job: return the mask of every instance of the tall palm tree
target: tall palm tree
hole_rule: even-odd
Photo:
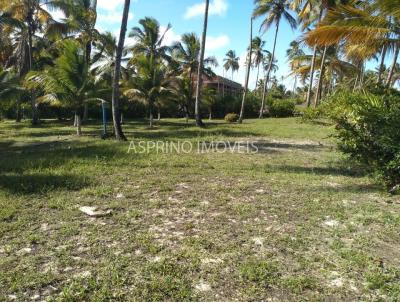
[[[89,71],[90,67],[87,63],[85,54],[79,42],[71,40],[64,40],[61,46],[61,55],[55,60],[54,65],[40,71],[31,71],[27,76],[27,87],[40,88],[44,91],[45,95],[38,100],[62,105],[73,110],[76,118],[77,135],[81,135],[81,117],[83,113],[84,103],[95,100],[102,101],[95,96],[99,93],[98,89],[95,89],[94,80]]]
[[[173,44],[171,48],[174,61],[178,62],[179,66],[180,64],[178,72],[183,78],[188,78],[188,91],[186,101],[184,108],[185,113],[187,121],[189,117],[189,108],[191,108],[192,101],[193,97],[193,89],[194,75],[197,74],[199,66],[199,58],[201,46],[200,40],[195,33],[187,33],[182,35],[181,41]],[[208,57],[203,60],[204,64],[203,75],[208,77],[215,76],[211,69],[212,66],[217,67],[218,63],[215,57]]]
[[[255,37],[253,40],[252,44],[253,60],[253,64],[257,69],[256,83],[256,87],[257,89],[258,78],[259,80],[260,66],[262,65],[265,55],[269,53],[270,52],[264,49],[265,45],[265,41],[264,41],[259,37]]]
[[[226,54],[224,59],[224,63],[223,67],[227,73],[230,69],[232,73],[232,81],[233,79],[234,72],[238,71],[240,67],[239,63],[240,59],[236,54],[237,53],[233,50],[229,50]]]
[[[209,0],[205,0],[205,12],[203,24],[203,31],[202,36],[200,53],[199,62],[199,66],[197,76],[196,98],[195,105],[195,113],[196,125],[199,127],[204,128],[205,126],[201,119],[200,110],[201,97],[202,81],[204,62],[205,51],[207,32],[208,22],[209,4]]]
[[[123,132],[121,124],[121,119],[119,103],[120,92],[119,87],[121,68],[121,62],[127,28],[128,17],[129,13],[130,4],[130,0],[125,0],[121,25],[118,45],[116,51],[115,67],[114,71],[112,89],[112,112],[114,129],[115,135],[117,140],[127,140]]]
[[[254,18],[253,15],[250,19],[250,37],[248,53],[247,64],[246,70],[245,83],[240,112],[238,122],[240,125],[243,121],[244,117],[244,112],[246,99],[247,97],[250,74],[250,72],[252,59],[253,33],[253,22]]]
[[[290,13],[290,9],[288,1],[284,0],[255,0],[256,7],[255,8],[253,14],[254,17],[260,17],[265,16],[261,26],[261,30],[266,31],[275,23],[275,34],[271,59],[275,58],[275,54],[277,38],[279,30],[280,23],[282,19],[286,20],[292,29],[294,29],[297,27],[297,23],[294,17]],[[265,102],[267,90],[268,83],[270,77],[271,69],[269,69],[266,74],[264,85],[262,100],[259,117],[262,118],[264,113]],[[272,64],[269,65],[272,67]]]

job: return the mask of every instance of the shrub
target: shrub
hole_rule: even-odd
[[[271,116],[276,117],[289,117],[294,116],[295,110],[295,102],[291,100],[273,100],[269,107],[269,112]]]
[[[400,184],[400,133],[399,129],[400,121],[400,97],[388,98],[383,96],[364,93],[339,92],[331,97],[324,106],[327,114],[336,124],[336,136],[339,140],[339,146],[340,150],[347,154],[352,158],[366,165],[369,169],[380,177],[389,188]]]
[[[306,108],[301,112],[302,118],[302,119],[304,122],[315,121],[323,117],[324,116],[322,107],[317,107],[319,108]]]
[[[234,123],[238,121],[239,119],[239,115],[235,113],[230,113],[226,115],[224,119],[225,119],[226,122],[230,123]]]

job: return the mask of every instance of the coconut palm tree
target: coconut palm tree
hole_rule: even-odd
[[[196,100],[195,103],[195,113],[196,125],[199,127],[204,128],[205,126],[201,119],[200,110],[201,97],[202,81],[204,62],[205,51],[207,32],[208,22],[209,4],[209,0],[205,0],[205,12],[203,24],[203,30],[201,42],[201,45],[199,61],[199,66],[197,74]]]
[[[166,34],[170,29],[172,25],[168,25],[166,29],[162,33],[159,22],[155,19],[150,17],[146,17],[138,21],[141,27],[135,27],[130,30],[129,37],[134,39],[136,43],[132,46],[127,49],[127,50],[132,52],[134,56],[143,54],[150,57],[154,57],[153,64],[158,64],[162,60],[170,61],[169,51],[170,53],[170,47],[163,44]]]
[[[127,88],[124,92],[124,94],[133,100],[137,99],[147,104],[149,111],[149,124],[150,128],[153,128],[153,109],[156,104],[161,102],[163,98],[169,97],[172,93],[169,87],[170,82],[167,75],[167,67],[163,64],[154,64],[155,58],[151,56],[149,57],[143,54],[135,57],[133,63],[136,71],[134,75],[129,78],[126,84]]]
[[[190,109],[193,97],[193,89],[194,75],[198,72],[199,64],[199,59],[201,44],[199,39],[195,33],[187,33],[182,35],[181,41],[177,42],[172,45],[171,49],[173,60],[179,64],[178,71],[182,78],[189,78],[188,86],[188,90],[186,102],[184,108],[187,121],[189,117],[189,107]],[[211,68],[219,65],[215,57],[208,57],[203,60],[204,64],[203,72],[203,76],[210,77],[215,76]]]
[[[397,62],[396,49],[400,42],[400,32],[397,20],[400,4],[398,1],[384,0],[377,0],[370,5],[366,2],[361,5],[356,2],[351,2],[348,4],[339,5],[330,9],[321,23],[318,27],[306,34],[306,41],[312,45],[325,46],[342,44],[346,46],[363,46],[364,52],[358,52],[361,60],[363,60],[371,56],[371,50],[377,53],[381,52],[382,47],[386,46],[388,50],[394,50],[393,62]],[[387,86],[392,73],[390,71],[386,83]]]
[[[125,0],[124,5],[122,20],[120,30],[120,34],[118,44],[116,51],[115,67],[113,76],[112,91],[112,112],[114,129],[115,135],[117,140],[127,140],[123,132],[121,124],[121,117],[119,104],[120,90],[119,84],[120,80],[122,55],[124,47],[129,12],[130,4],[130,0]]]
[[[292,63],[294,58],[301,56],[302,56],[305,54],[303,50],[302,51],[300,42],[296,41],[292,41],[290,44],[290,48],[287,49],[286,54],[287,58],[288,58],[291,70],[293,70],[299,67],[300,66],[294,66]],[[297,88],[297,82],[298,78],[296,74],[294,76],[294,80],[293,93],[295,93]]]
[[[99,40],[101,35],[100,34],[95,27],[97,18],[97,0],[53,0],[49,2],[52,9],[59,9],[64,13],[65,17],[62,21],[62,23],[55,22],[48,28],[47,33],[49,35],[57,35],[57,33],[64,33],[68,37],[73,37],[81,42],[85,49],[86,60],[90,65],[92,50],[92,46],[94,42]],[[85,122],[88,117],[88,104],[85,104],[85,108],[83,118]]]
[[[62,42],[60,56],[54,61],[54,65],[47,68],[41,71],[31,71],[27,76],[26,84],[29,88],[42,89],[45,94],[37,100],[55,104],[59,104],[68,108],[72,109],[75,115],[77,131],[77,135],[81,135],[81,119],[85,103],[91,101],[102,101],[96,97],[100,91],[94,87],[94,79],[90,73],[85,54],[80,43],[72,40],[66,40]]]
[[[256,83],[256,87],[257,89],[258,78],[259,80],[260,66],[262,65],[265,55],[269,53],[270,52],[264,49],[265,45],[265,41],[264,41],[259,37],[255,37],[253,40],[252,50],[253,52],[253,64],[257,69]]]
[[[230,69],[232,73],[232,78],[230,79],[234,80],[233,79],[234,72],[238,71],[240,67],[239,63],[240,59],[236,54],[237,53],[233,50],[229,50],[226,54],[224,59],[224,63],[223,67],[227,73]]]
[[[294,17],[290,13],[290,9],[288,1],[284,0],[255,0],[256,7],[255,8],[253,14],[254,17],[261,17],[265,16],[261,26],[261,30],[266,31],[275,23],[275,35],[271,59],[275,57],[276,44],[279,30],[280,23],[282,19],[286,20],[292,29],[294,29],[297,27],[297,23]],[[259,117],[262,118],[264,111],[267,88],[270,76],[271,70],[269,69],[266,74],[264,85],[262,100]],[[273,64],[270,64],[271,69]]]

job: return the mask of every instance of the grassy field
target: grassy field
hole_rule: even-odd
[[[204,131],[185,125],[182,120],[164,120],[153,130],[147,129],[144,122],[129,122],[124,125],[129,139],[136,143],[140,141],[229,141],[252,140],[260,148],[257,154],[232,153],[148,154],[127,153],[129,144],[99,139],[100,126],[94,124],[84,127],[85,137],[76,138],[70,125],[48,121],[38,128],[31,128],[26,124],[0,122],[0,301],[297,301],[301,300],[322,301],[400,301],[400,199],[388,195],[359,169],[352,168],[336,150],[331,127],[301,123],[296,119],[267,119],[262,121],[249,119],[244,125],[229,125],[222,122],[210,123]],[[96,206],[104,210],[113,210],[110,216],[91,218],[78,209],[82,206]]]

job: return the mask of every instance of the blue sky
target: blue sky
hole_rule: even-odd
[[[233,78],[243,84],[245,72],[244,64],[249,38],[249,18],[254,7],[253,0],[211,0],[207,47],[207,55],[213,55],[218,59],[220,67],[216,68],[216,73],[223,75],[222,65],[224,56],[228,50],[233,49],[241,59],[241,69]],[[188,32],[195,32],[200,36],[202,28],[204,11],[204,0],[133,0],[131,4],[128,29],[137,25],[138,20],[146,16],[150,16],[156,18],[164,28],[170,22],[173,28],[167,33],[166,43],[171,43],[179,39],[182,34]],[[121,19],[123,0],[98,0],[98,28],[102,31],[109,30],[117,36]],[[285,54],[290,42],[297,37],[300,33],[293,33],[287,24],[283,21],[277,44],[277,57],[279,64],[278,78],[288,76],[289,71]],[[267,43],[266,48],[271,51],[274,32],[272,28],[262,36]],[[256,20],[254,27],[254,34],[259,35],[260,20]],[[256,70],[250,80],[252,86],[255,85]],[[284,82],[291,88],[292,79],[288,78]],[[133,43],[128,39],[127,43]]]

